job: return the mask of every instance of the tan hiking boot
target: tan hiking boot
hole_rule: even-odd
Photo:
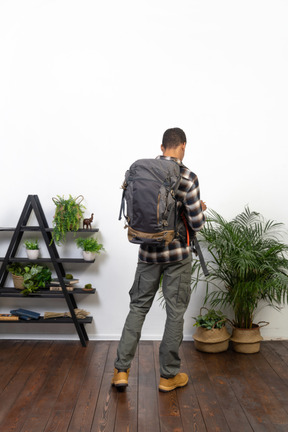
[[[188,378],[187,374],[183,373],[178,373],[175,377],[167,379],[161,377],[160,380],[159,387],[159,391],[166,392],[172,391],[173,390],[179,387],[184,387],[188,382]]]
[[[111,383],[116,387],[124,387],[128,386],[128,380],[130,369],[127,370],[127,372],[119,371],[115,368],[114,369],[114,375]]]

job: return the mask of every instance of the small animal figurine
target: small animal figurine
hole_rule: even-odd
[[[94,214],[92,213],[90,218],[87,218],[83,220],[83,229],[85,229],[86,227],[86,229],[90,228],[90,229],[92,228],[91,223],[92,223]]]

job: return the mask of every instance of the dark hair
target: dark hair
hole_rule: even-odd
[[[179,146],[181,144],[185,142],[186,144],[186,136],[183,130],[179,128],[170,128],[172,129],[168,129],[164,132],[162,141],[162,145],[165,149],[170,148],[175,148]]]

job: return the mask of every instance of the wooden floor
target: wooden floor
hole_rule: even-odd
[[[187,387],[168,393],[159,393],[158,388],[158,342],[141,342],[132,367],[127,391],[120,393],[110,385],[117,343],[90,341],[85,349],[78,341],[27,341],[1,340],[0,345],[0,432],[20,431],[25,432],[88,432],[92,431],[111,432],[194,432],[209,431],[213,432],[288,431],[288,341],[262,342],[260,353],[251,355],[237,354],[231,350],[220,354],[204,354],[196,351],[192,342],[184,342],[181,348],[182,370],[189,374],[190,380]]]

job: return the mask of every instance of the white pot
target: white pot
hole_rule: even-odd
[[[33,250],[26,249],[26,252],[29,259],[34,260],[38,258],[39,256],[39,251],[40,253],[39,249]]]
[[[96,252],[93,252],[83,251],[83,257],[85,261],[91,261],[95,260],[96,254]]]

